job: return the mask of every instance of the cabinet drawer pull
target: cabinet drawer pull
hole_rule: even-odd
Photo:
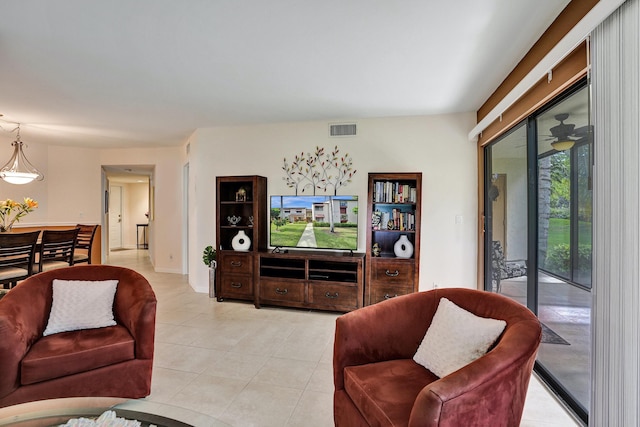
[[[231,261],[230,264],[231,266],[235,267],[239,267],[243,264],[242,263],[241,261]]]
[[[340,293],[336,292],[332,294],[330,292],[326,292],[325,297],[328,298],[334,299],[338,298],[339,294]]]
[[[284,288],[286,289],[281,290],[280,288],[276,288],[275,291],[277,294],[282,295],[286,295],[288,293],[288,289]]]
[[[394,273],[391,272],[387,269],[385,272],[386,275],[390,277],[395,277],[399,275],[399,271],[397,270],[396,269]]]
[[[397,294],[391,295],[390,296],[387,292],[384,296],[385,301],[386,300],[397,297],[398,296]]]
[[[234,288],[237,288],[238,289],[242,287],[242,283],[238,283],[232,282],[230,286]]]

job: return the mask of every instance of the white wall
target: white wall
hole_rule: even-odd
[[[204,247],[215,242],[215,176],[259,174],[268,177],[268,194],[293,194],[283,180],[283,158],[291,159],[297,153],[314,151],[317,145],[331,151],[336,144],[343,154],[349,154],[357,171],[352,183],[339,190],[338,194],[355,194],[366,201],[367,172],[423,172],[423,203],[420,290],[431,289],[433,285],[475,287],[477,255],[477,170],[476,145],[468,141],[467,134],[475,123],[475,114],[465,114],[357,120],[359,136],[350,138],[328,138],[328,121],[198,129],[190,139],[190,154],[187,158],[185,147],[101,149],[29,144],[26,153],[30,161],[45,173],[45,180],[17,187],[0,181],[0,199],[34,197],[41,206],[22,221],[23,225],[93,223],[101,223],[101,165],[154,165],[155,221],[149,221],[150,241],[149,254],[156,271],[178,273],[183,272],[182,247],[183,238],[182,173],[184,165],[189,161],[189,266],[191,286],[199,292],[208,292],[207,270],[200,258]],[[0,160],[10,158],[10,137],[0,139]],[[359,250],[364,252],[366,242],[364,228],[360,227]],[[365,224],[366,209],[360,209],[359,222]],[[456,224],[456,215],[462,218],[462,224]]]
[[[31,197],[39,202],[39,207],[25,217],[19,224],[26,226],[51,225],[70,225],[78,223],[102,223],[102,165],[155,165],[155,185],[157,189],[155,193],[155,221],[151,222],[149,228],[156,231],[151,233],[149,254],[156,271],[182,273],[182,234],[181,230],[182,216],[182,166],[186,160],[183,147],[135,149],[105,149],[44,145],[30,142],[25,132],[22,138],[28,145],[25,151],[27,157],[45,176],[44,181],[20,185],[12,185],[0,180],[0,200],[7,198],[21,200],[25,197]],[[11,143],[15,135],[4,133],[0,136],[0,165],[7,161],[12,154]],[[136,221],[145,222],[144,211],[136,208]],[[129,232],[132,245],[135,241],[135,228]]]
[[[510,260],[527,259],[527,173],[526,159],[522,158],[499,158],[493,160],[492,167],[492,172],[506,175],[506,186],[507,193],[506,198],[507,204],[505,213],[507,226],[506,233],[506,246],[505,259]]]
[[[313,152],[317,145],[331,151],[336,144],[342,153],[351,155],[357,172],[351,184],[338,190],[338,194],[356,194],[362,201],[367,199],[367,172],[423,172],[422,232],[420,269],[420,290],[432,289],[434,283],[444,287],[457,286],[474,288],[476,284],[477,242],[477,146],[468,140],[467,132],[475,123],[475,115],[471,113],[450,115],[409,117],[354,120],[358,123],[358,137],[328,138],[328,121],[198,129],[192,136],[190,143],[190,243],[189,278],[191,286],[198,292],[208,291],[207,267],[201,261],[201,254],[205,246],[215,244],[215,176],[262,174],[268,178],[268,194],[293,194],[293,189],[288,188],[283,179],[283,159],[291,160],[295,154]],[[366,241],[364,227],[360,227],[359,251],[364,252]],[[366,224],[366,209],[359,209],[359,224]],[[456,223],[456,216],[461,217],[463,223]]]

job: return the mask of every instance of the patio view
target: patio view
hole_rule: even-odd
[[[588,416],[590,399],[590,336],[592,237],[592,148],[589,112],[588,86],[584,82],[571,90],[558,102],[536,113],[486,149],[487,175],[485,181],[486,191],[485,288],[515,299],[535,312],[543,325],[543,340],[538,353],[536,370],[584,421]]]

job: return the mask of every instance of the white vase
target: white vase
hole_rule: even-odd
[[[395,242],[394,247],[394,252],[396,256],[400,258],[410,258],[413,254],[414,248],[412,243],[408,240],[407,235],[401,235],[399,239]]]
[[[240,230],[233,238],[231,243],[234,250],[239,251],[248,251],[251,245],[251,241],[249,237],[245,234],[244,230]]]

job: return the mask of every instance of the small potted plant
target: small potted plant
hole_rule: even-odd
[[[203,255],[203,261],[209,269],[209,297],[214,299],[215,295],[215,270],[217,266],[216,257],[217,254],[215,249],[211,246],[207,246],[204,250]]]

